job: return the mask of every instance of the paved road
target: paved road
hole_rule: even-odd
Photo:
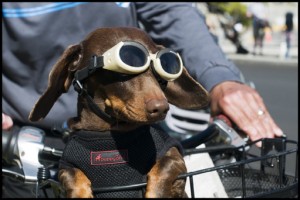
[[[298,141],[298,63],[281,62],[278,60],[274,60],[270,62],[250,60],[241,60],[232,60],[241,70],[246,78],[246,80],[250,80],[254,82],[257,89],[263,98],[266,105],[274,119],[277,123],[282,129],[285,133],[289,139]],[[294,157],[288,157],[286,169],[289,174],[294,169],[295,165],[295,161]]]

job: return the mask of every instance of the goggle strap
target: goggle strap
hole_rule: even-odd
[[[77,80],[81,81],[85,79],[99,68],[103,68],[104,65],[103,56],[100,56],[98,57],[94,55],[90,60],[90,62],[88,66],[82,69],[77,71],[74,76],[75,80]]]
[[[95,114],[106,121],[112,124],[113,123],[115,122],[113,118],[109,115],[100,109],[93,100],[90,95],[88,95],[87,91],[82,87],[81,82],[81,81],[85,79],[94,72],[98,69],[104,67],[103,56],[100,56],[98,57],[94,55],[91,59],[89,64],[90,65],[76,72],[75,72],[74,76],[73,85],[76,92],[81,96],[85,96],[88,101],[88,104]]]
[[[104,65],[103,56],[99,56],[99,57],[95,55],[93,57],[92,55],[93,64],[93,68],[91,69],[95,70],[99,68],[102,68]]]

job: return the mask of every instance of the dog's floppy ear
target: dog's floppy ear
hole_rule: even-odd
[[[197,82],[191,77],[185,68],[183,68],[183,71],[181,75],[176,79],[174,81],[168,82],[167,86],[165,90],[165,94],[169,102],[169,103],[173,104],[178,107],[184,109],[199,109],[205,107],[209,102],[210,101],[208,92]]]
[[[39,99],[34,106],[29,116],[29,120],[33,121],[37,121],[45,117],[61,94],[67,92],[72,82],[74,74],[74,69],[78,64],[81,58],[82,58],[81,53],[81,45],[77,44],[76,45],[72,45],[67,48],[63,53],[57,62],[53,67],[49,75],[48,83],[48,87],[44,93]]]

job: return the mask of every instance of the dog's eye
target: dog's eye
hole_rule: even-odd
[[[128,74],[117,72],[112,71],[103,69],[104,70],[101,70],[100,74],[101,74],[100,76],[104,78],[102,79],[106,80],[105,82],[106,84],[116,82],[121,82],[129,80],[134,77],[138,75],[136,74]]]
[[[118,73],[119,79],[123,81],[129,80],[130,79],[138,75],[134,74],[130,74]]]

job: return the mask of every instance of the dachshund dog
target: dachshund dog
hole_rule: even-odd
[[[72,137],[65,147],[58,175],[59,180],[66,192],[67,197],[108,197],[92,192],[94,188],[105,186],[116,186],[138,183],[144,181],[148,184],[142,193],[134,191],[123,193],[113,192],[114,197],[131,197],[135,195],[142,197],[185,197],[185,179],[177,179],[178,175],[186,173],[186,167],[183,159],[180,143],[158,128],[157,122],[164,119],[169,108],[169,103],[185,109],[198,109],[208,105],[209,99],[207,91],[188,74],[178,53],[155,44],[145,32],[137,28],[121,27],[113,28],[99,28],[92,32],[79,44],[72,45],[67,48],[54,66],[49,75],[48,87],[44,94],[39,98],[29,116],[30,121],[37,121],[45,117],[61,94],[67,92],[72,83],[78,93],[77,108],[78,115],[68,120],[68,125],[72,131]]]

